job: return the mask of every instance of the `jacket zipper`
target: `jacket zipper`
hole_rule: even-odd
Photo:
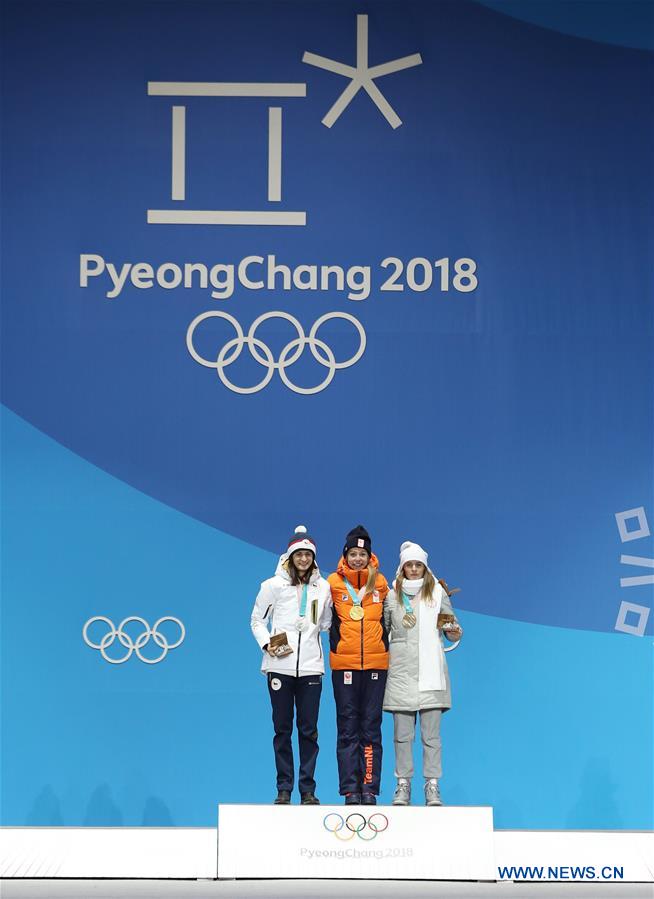
[[[364,670],[364,619],[362,618],[360,622],[361,627],[360,636],[360,642],[361,664],[361,670]],[[361,588],[361,573],[359,570],[357,577],[359,591]],[[361,604],[363,609],[362,602]]]
[[[299,677],[300,650],[302,632],[300,630],[298,633],[297,660],[296,661],[296,677],[300,678]]]

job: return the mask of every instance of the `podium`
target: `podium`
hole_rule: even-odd
[[[279,878],[471,880],[495,881],[496,877],[492,807],[306,806],[218,805],[218,879]]]

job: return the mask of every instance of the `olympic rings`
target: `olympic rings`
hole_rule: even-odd
[[[388,827],[388,818],[380,812],[376,812],[367,819],[362,813],[352,813],[344,819],[339,813],[328,813],[323,820],[323,825],[327,831],[334,834],[336,838],[342,841],[349,841],[356,836],[365,841],[371,841],[376,838],[377,834],[384,832]],[[335,823],[333,827],[326,822],[333,818],[338,819],[338,823]],[[339,835],[344,829],[349,832],[349,836]],[[360,819],[360,823],[352,823],[352,819]],[[367,829],[371,832],[371,836],[364,835]]]
[[[345,822],[341,815],[337,813],[329,813],[323,820],[323,825],[328,832],[333,833],[338,840],[344,841],[348,841],[354,838],[355,834],[355,831],[349,831],[349,835],[341,836],[340,832],[345,825]],[[333,817],[339,819],[340,823],[331,830],[327,825],[327,820]]]
[[[111,664],[122,664],[130,658],[134,652],[141,661],[147,664],[155,664],[163,660],[170,650],[177,648],[184,641],[186,633],[184,625],[178,618],[171,616],[163,616],[159,618],[151,629],[146,620],[139,616],[129,616],[123,619],[117,629],[110,619],[104,616],[95,616],[87,621],[84,625],[82,633],[83,639],[89,647],[100,650],[102,657]],[[158,627],[165,621],[172,621],[180,628],[180,637],[175,643],[169,643],[164,635],[158,631]],[[106,622],[110,630],[101,638],[100,643],[93,643],[88,636],[89,627],[96,621]],[[148,658],[141,654],[141,650],[151,638],[162,650],[161,654],[153,659]],[[127,653],[119,658],[112,658],[104,651],[115,642],[116,638],[127,649]],[[124,631],[124,627],[131,621],[136,621],[142,625],[145,630],[134,640]]]
[[[360,322],[350,314],[342,312],[327,313],[318,318],[306,336],[300,323],[294,316],[282,311],[267,312],[256,318],[245,336],[239,321],[229,314],[216,309],[198,315],[189,325],[186,336],[186,346],[191,357],[200,365],[215,369],[222,383],[232,391],[241,394],[251,394],[264,390],[277,370],[283,383],[294,392],[306,395],[318,393],[330,384],[337,370],[353,366],[362,356],[366,347],[366,334]],[[354,325],[359,337],[359,348],[351,358],[337,363],[333,350],[316,336],[319,328],[328,321],[337,318],[343,319]],[[228,321],[234,329],[236,336],[225,343],[219,351],[215,362],[200,356],[194,345],[193,339],[197,326],[209,318],[219,318]],[[297,337],[293,339],[283,348],[277,362],[268,346],[254,335],[257,329],[265,320],[279,318],[291,323],[297,333]],[[317,386],[310,388],[299,387],[290,380],[285,370],[299,359],[307,345],[316,361],[328,370],[327,375]],[[238,387],[225,375],[225,369],[238,359],[246,344],[253,359],[268,370],[261,381],[251,387]]]

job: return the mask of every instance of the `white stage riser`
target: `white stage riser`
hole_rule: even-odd
[[[0,829],[0,878],[146,878],[150,879],[217,878],[217,829],[213,828],[4,828]],[[522,876],[513,879],[572,881],[572,866],[594,866],[599,875],[604,866],[623,867],[622,882],[654,882],[654,836],[651,832],[495,831],[493,837],[496,868],[544,867],[543,876]],[[561,876],[547,877],[547,868],[558,869]]]
[[[218,819],[218,878],[295,878],[445,880],[495,880],[492,809],[488,807],[441,807],[437,808],[395,807],[292,806],[220,805]]]

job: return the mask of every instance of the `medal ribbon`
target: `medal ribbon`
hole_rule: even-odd
[[[343,581],[352,600],[355,605],[361,605],[362,601],[361,597],[356,593],[352,587],[347,579],[343,576]]]
[[[304,618],[306,613],[307,599],[308,590],[308,586],[305,582],[302,587],[302,593],[299,614],[300,618]]]
[[[402,591],[401,595],[405,610],[406,614],[413,614],[412,608],[408,598],[404,592]]]

